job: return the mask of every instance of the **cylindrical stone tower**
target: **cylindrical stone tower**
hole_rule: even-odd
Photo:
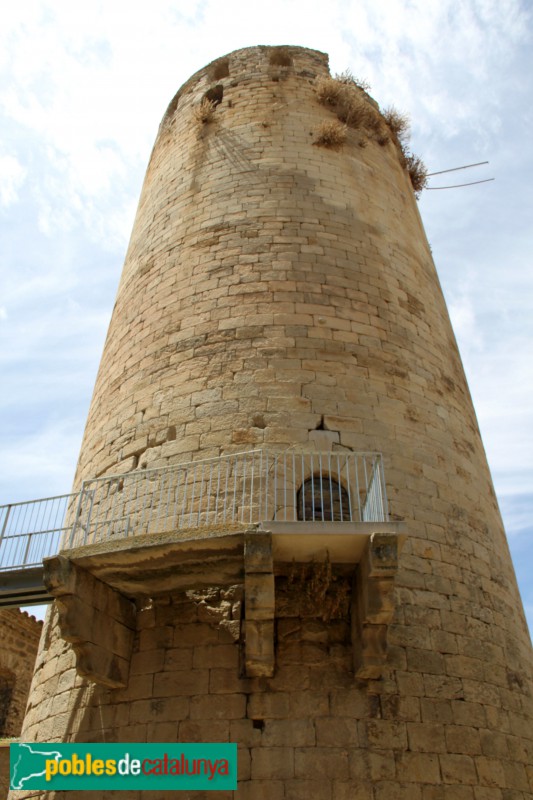
[[[239,788],[234,796],[253,800],[522,800],[533,797],[532,651],[507,545],[465,377],[394,123],[351,79],[331,80],[325,54],[296,47],[255,47],[234,52],[195,74],[177,93],[164,116],[150,160],[88,418],[75,481],[133,473],[255,449],[301,454],[313,451],[344,458],[354,452],[382,452],[390,517],[374,530],[363,514],[352,535],[366,537],[365,556],[339,557],[329,528],[312,519],[306,526],[330,554],[322,563],[307,553],[305,567],[277,568],[275,531],[237,530],[249,549],[255,531],[268,556],[260,568],[245,551],[242,582],[210,574],[211,588],[200,589],[201,558],[194,563],[195,580],[157,585],[140,571],[134,526],[122,551],[121,582],[114,555],[98,566],[98,546],[62,560],[65,571],[81,568],[79,602],[86,585],[110,601],[95,603],[92,626],[102,628],[106,609],[121,628],[110,648],[117,660],[83,667],[87,643],[101,645],[57,576],[49,579],[59,598],[46,624],[23,737],[45,741],[236,741],[239,745]],[[254,575],[268,575],[261,587],[275,605],[257,613]],[[386,546],[392,548],[391,564],[375,566]],[[67,605],[70,625],[57,624]],[[371,532],[388,542],[379,550]]]

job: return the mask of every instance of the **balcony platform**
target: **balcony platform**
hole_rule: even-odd
[[[56,599],[62,637],[73,644],[79,674],[112,688],[127,686],[136,625],[136,604],[158,596],[215,586],[244,585],[245,611],[240,621],[235,621],[232,635],[243,645],[245,669],[248,677],[270,677],[275,669],[276,576],[288,575],[294,563],[310,562],[330,564],[352,579],[351,619],[355,671],[359,679],[380,677],[385,662],[387,628],[394,610],[393,589],[405,533],[402,523],[275,522],[270,521],[252,525],[239,525],[163,532],[105,541],[67,550],[44,561],[44,585]]]
[[[282,574],[287,563],[329,559],[332,564],[354,566],[360,561],[371,534],[378,533],[395,534],[403,543],[404,529],[403,523],[381,522],[288,522],[266,521],[256,524],[236,524],[153,533],[109,540],[62,551],[61,555],[129,598],[198,589],[216,585],[228,585],[244,582],[244,558],[245,534],[257,532],[270,532],[272,536],[272,553],[276,574]]]

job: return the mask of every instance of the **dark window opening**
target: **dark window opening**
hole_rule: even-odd
[[[229,76],[229,59],[223,59],[214,63],[211,67],[209,73],[209,77],[211,81],[220,80],[224,78]]]
[[[210,89],[205,93],[204,98],[205,99],[213,103],[214,107],[218,105],[222,102],[224,90],[222,84],[218,84]]]
[[[297,518],[301,521],[350,521],[350,500],[346,489],[328,474],[318,474],[307,479],[300,488],[297,495]]]
[[[289,53],[285,48],[275,48],[270,54],[269,61],[270,65],[277,66],[288,67],[292,66],[293,62],[292,58]]]

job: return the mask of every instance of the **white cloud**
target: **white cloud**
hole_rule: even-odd
[[[16,157],[9,155],[0,155],[0,205],[5,208],[18,201],[18,191],[24,180],[26,175],[26,170],[19,162]]]
[[[0,458],[3,464],[9,465],[9,475],[4,478],[0,503],[24,501],[34,498],[36,481],[40,482],[38,497],[51,496],[57,493],[57,485],[63,487],[60,493],[69,493],[76,461],[75,454],[81,439],[78,421],[67,416],[59,420],[50,420],[39,432],[20,432],[16,438],[4,439],[0,443]]]
[[[483,343],[482,330],[476,316],[474,305],[472,299],[472,290],[463,285],[463,287],[452,299],[448,304],[448,308],[453,328],[458,341],[461,342],[461,350],[464,360],[470,360],[471,354],[479,351],[483,349]]]

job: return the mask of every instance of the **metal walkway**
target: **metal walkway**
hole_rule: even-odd
[[[384,522],[388,520],[386,492],[381,454],[374,453],[332,452],[277,452],[255,450],[236,454],[84,481],[78,493],[0,506],[0,606],[33,604],[50,601],[43,583],[43,559],[59,552],[101,541],[121,539],[138,535],[237,523],[252,524],[262,521],[305,522]]]
[[[57,553],[60,548],[60,544],[67,530],[66,521],[69,509],[77,501],[78,493],[59,496],[0,506],[0,607],[8,607],[39,604],[50,602],[52,598],[48,593],[43,583],[43,559]]]

